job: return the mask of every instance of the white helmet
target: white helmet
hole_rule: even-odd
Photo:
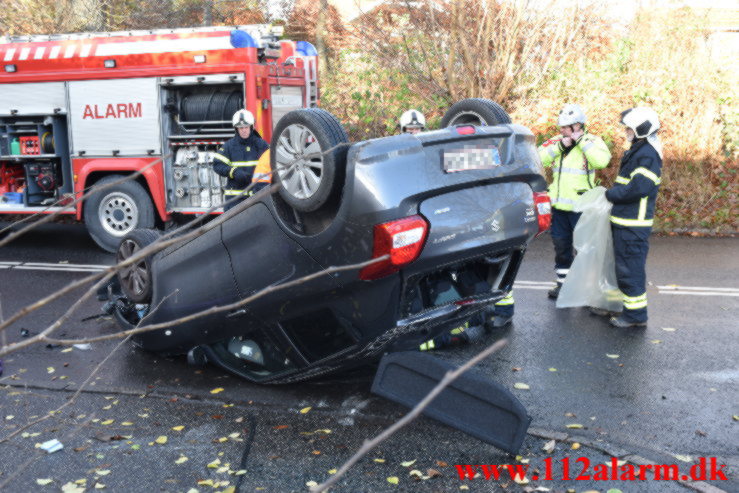
[[[240,127],[252,126],[255,122],[255,118],[251,112],[245,109],[241,109],[234,114],[232,118],[232,125],[237,128]]]
[[[425,128],[425,118],[423,114],[416,110],[412,109],[407,111],[402,114],[399,121],[401,132],[405,132],[407,127],[411,127],[423,129]]]
[[[578,123],[584,125],[586,122],[586,117],[584,112],[580,106],[576,104],[566,104],[559,113],[558,122],[558,127],[566,127]]]
[[[660,128],[660,124],[657,113],[649,107],[636,107],[627,110],[621,113],[621,123],[634,131],[636,138],[644,138],[654,133]]]

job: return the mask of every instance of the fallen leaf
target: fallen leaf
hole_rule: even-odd
[[[213,483],[213,481],[209,479],[205,480],[201,480],[197,481],[197,484],[201,486],[214,486]]]
[[[85,489],[84,487],[81,487],[77,485],[73,482],[68,482],[62,486],[61,491],[64,493],[84,493]]]
[[[235,439],[240,437],[240,433],[236,432],[229,435],[229,438]]]
[[[36,483],[39,485],[44,486],[49,484],[53,482],[53,479],[36,479]]]
[[[427,475],[431,478],[443,476],[441,472],[435,469],[433,469],[429,468],[428,470],[427,468]]]
[[[514,482],[515,482],[520,485],[524,485],[529,484],[529,479],[524,476],[522,477],[521,475],[517,475],[513,477]]]
[[[577,450],[581,447],[580,443],[575,442],[575,443],[572,444],[571,447],[572,450]]]
[[[217,394],[224,391],[224,388],[216,388],[212,390],[209,392],[212,394]]]
[[[574,413],[568,412],[563,415],[566,417],[574,418],[577,416]]]
[[[131,446],[131,449],[135,450],[139,450],[140,449],[140,445],[139,444],[135,444]]]
[[[436,463],[439,467],[446,467],[449,465],[446,462],[437,460]]]
[[[387,482],[397,485],[399,482],[399,478],[394,476],[392,477],[387,477]]]
[[[384,463],[386,462],[385,459],[377,458],[373,458],[374,462],[380,463]]]
[[[180,456],[175,462],[175,464],[181,464],[188,461],[189,459],[188,457],[184,456]]]
[[[674,454],[674,457],[679,460],[685,462],[693,462],[693,460],[691,456],[685,455]]]
[[[8,415],[4,418],[7,420],[11,420],[14,419],[15,416],[13,415]]]
[[[220,466],[221,462],[220,459],[217,459],[212,462],[206,465],[207,468],[216,469]]]
[[[246,474],[247,471],[242,469],[237,471],[233,474],[236,476],[240,476]]]
[[[309,411],[313,408],[309,406],[304,408],[299,411],[301,414],[305,414],[309,412]]]
[[[675,328],[667,327],[666,328],[662,328],[663,331],[670,332],[675,332],[676,330]]]
[[[183,425],[178,425],[180,426],[175,426],[171,428],[172,430],[177,431],[181,431],[185,428],[184,427]]]
[[[166,444],[168,439],[167,440],[167,436],[160,436],[156,438],[155,443],[160,444]]]
[[[610,354],[606,353],[606,355],[608,358],[615,359],[619,358],[620,355],[616,354]]]
[[[524,383],[518,382],[514,384],[514,388],[516,389],[523,390],[528,390],[530,389],[529,385],[528,385]]]
[[[331,474],[335,474],[337,471],[337,469],[331,469],[327,471],[329,472],[327,473]]]
[[[314,481],[308,481],[307,483],[306,481],[306,486],[311,487],[311,488],[314,487],[318,486],[318,483]]]
[[[320,455],[321,453],[321,451],[317,450],[313,450],[312,453],[314,455]]]
[[[109,425],[113,423],[114,421],[113,419],[109,419],[101,422],[102,425]]]
[[[103,476],[107,475],[112,471],[108,470],[99,470],[95,471],[95,473],[96,475]]]
[[[63,353],[67,353],[72,351],[74,349],[71,347],[69,347],[60,351]]]
[[[405,467],[409,467],[416,463],[416,459],[413,460],[404,462],[401,462],[401,466]]]
[[[512,371],[517,372],[515,371],[520,371],[523,369],[520,367],[514,367],[513,366]]]
[[[556,442],[555,440],[551,440],[547,442],[546,443],[541,449],[547,453],[552,453],[552,452],[555,448]]]
[[[566,427],[570,429],[582,429],[584,428],[582,424],[572,423],[574,424],[567,424]]]
[[[49,374],[53,374],[55,371],[54,367],[47,367],[47,373]]]
[[[649,341],[654,344],[660,344],[662,341],[658,339],[654,339],[654,340]]]
[[[414,469],[409,472],[409,476],[415,477],[413,478],[419,480],[424,476],[422,472],[418,470]]]
[[[122,422],[121,425],[124,426],[131,426],[135,423],[129,422]]]
[[[272,428],[275,430],[280,430],[284,429],[289,428],[289,425],[279,425]]]
[[[696,430],[695,432],[697,436],[706,437],[707,435],[707,433],[701,430]]]
[[[556,368],[552,367],[548,369],[548,371],[553,372],[557,372],[558,370]]]
[[[101,483],[96,483],[94,486],[95,489],[105,489],[106,487],[107,486]]]
[[[739,421],[739,415],[732,415],[732,419],[735,421]]]
[[[465,485],[463,485],[458,488],[461,490],[469,490],[469,487]]]
[[[622,493],[622,490],[616,488],[612,488],[606,491],[608,492],[605,493]]]

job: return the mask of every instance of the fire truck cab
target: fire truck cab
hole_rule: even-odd
[[[84,221],[93,240],[105,250],[115,251],[122,237],[136,228],[161,227],[176,215],[210,213],[223,202],[225,179],[212,171],[212,152],[234,134],[230,116],[243,107],[255,114],[255,129],[268,141],[280,117],[293,109],[314,107],[318,104],[317,52],[309,42],[280,40],[281,28],[264,25],[241,26],[0,38],[0,214],[65,213]],[[95,184],[107,187],[72,204]],[[126,176],[139,172],[138,176],[125,180]]]

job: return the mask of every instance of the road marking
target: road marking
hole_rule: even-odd
[[[705,287],[692,287],[676,285],[666,285],[664,286],[656,286],[661,290],[669,290],[692,291],[723,291],[730,292],[739,293],[739,288],[727,288]]]
[[[705,291],[659,291],[659,294],[670,294],[681,295],[704,296],[732,296],[736,297],[739,296],[739,292],[727,292]]]

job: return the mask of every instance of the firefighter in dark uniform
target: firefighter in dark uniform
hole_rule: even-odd
[[[621,314],[610,319],[611,325],[621,328],[646,326],[647,320],[646,274],[645,268],[655,209],[655,202],[661,180],[662,156],[662,146],[657,134],[660,125],[657,114],[651,108],[637,107],[622,112],[621,122],[626,128],[627,139],[631,142],[630,149],[623,155],[618,176],[613,187],[606,192],[606,198],[613,203],[611,218],[617,279],[618,285],[623,294],[623,310]]]
[[[234,207],[249,196],[243,192],[251,183],[255,168],[261,156],[269,149],[269,145],[253,128],[255,120],[253,114],[245,109],[237,111],[233,116],[232,123],[238,134],[227,141],[214,155],[213,169],[217,174],[227,177],[228,181],[224,193],[225,197],[224,212]]]

